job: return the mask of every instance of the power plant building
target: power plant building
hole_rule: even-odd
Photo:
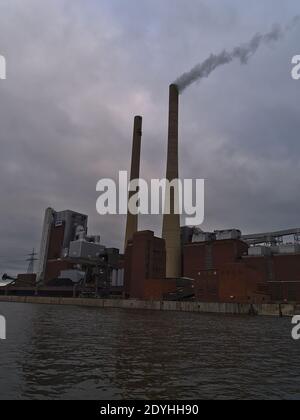
[[[37,277],[37,281],[42,283],[46,282],[55,275],[59,276],[59,271],[70,267],[67,263],[57,261],[64,257],[64,253],[69,247],[71,242],[75,240],[81,233],[87,234],[87,230],[88,216],[68,210],[60,212],[57,212],[51,208],[48,208],[45,213],[40,251],[40,255],[39,268]]]
[[[48,285],[55,278],[59,283],[64,276],[72,277],[75,283],[84,279],[95,279],[96,286],[100,282],[122,290],[124,298],[148,300],[192,300],[208,302],[266,303],[275,302],[300,302],[300,229],[250,235],[243,235],[239,229],[231,229],[206,232],[194,227],[180,227],[179,200],[179,192],[176,182],[179,178],[179,92],[176,84],[169,87],[169,117],[166,179],[174,186],[170,189],[166,189],[166,206],[163,216],[162,238],[156,237],[152,231],[138,231],[138,216],[131,214],[128,210],[125,238],[125,252],[124,259],[117,249],[108,249],[100,244],[100,236],[88,237],[87,232],[88,216],[71,211],[57,212],[50,208],[46,210],[43,228],[37,284]],[[142,135],[142,117],[137,116],[134,120],[130,181],[139,179]],[[294,234],[294,243],[284,243],[283,238]],[[128,193],[128,202],[136,192]],[[24,276],[23,281],[33,281]]]
[[[166,255],[165,242],[163,239],[155,237],[153,232],[150,231],[136,232],[127,246],[125,256],[125,296],[129,298],[142,299],[150,299],[161,298],[162,295],[169,290],[166,278]]]

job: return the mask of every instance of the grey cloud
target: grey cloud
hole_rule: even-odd
[[[0,7],[0,52],[8,58],[8,80],[0,84],[0,159],[1,227],[0,256],[9,258],[0,258],[0,272],[25,270],[26,264],[20,257],[39,245],[44,208],[50,205],[57,209],[71,208],[90,215],[90,232],[100,232],[104,242],[112,246],[122,246],[125,218],[113,217],[102,218],[96,214],[96,182],[102,177],[116,177],[118,170],[129,167],[133,115],[144,114],[144,133],[142,155],[142,177],[164,176],[167,132],[168,84],[201,57],[205,58],[212,52],[236,45],[277,21],[283,24],[296,14],[299,2],[270,0],[253,3],[250,16],[248,6],[237,0],[188,0],[144,0],[108,0],[87,2],[82,0],[2,0]],[[290,79],[290,59],[297,51],[298,31],[275,48],[262,48],[245,69],[234,64],[216,73],[202,84],[191,89],[181,98],[181,171],[183,176],[207,178],[206,228],[237,227],[247,231],[300,225],[298,190],[298,161],[299,103],[296,83]],[[142,217],[141,228],[154,228],[159,234],[161,218]]]

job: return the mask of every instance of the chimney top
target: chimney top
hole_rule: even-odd
[[[177,93],[179,93],[179,90],[178,85],[174,84],[171,84],[170,86],[170,90],[176,90]]]

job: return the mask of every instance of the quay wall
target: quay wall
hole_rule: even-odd
[[[169,311],[219,314],[238,315],[248,315],[284,317],[291,317],[300,313],[300,309],[299,305],[289,304],[254,304],[222,303],[188,302],[152,301],[113,299],[106,300],[102,299],[72,298],[44,297],[20,296],[0,296],[0,302],[24,303],[31,304],[64,305],[89,307],[110,308],[127,309],[144,310]]]

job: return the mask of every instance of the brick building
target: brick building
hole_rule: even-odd
[[[124,277],[125,293],[126,297],[130,298],[150,300],[160,300],[165,294],[175,292],[176,290],[176,280],[165,279],[166,275],[166,253],[165,242],[163,239],[155,237],[153,232],[149,231],[142,231],[134,234],[133,238],[128,244],[125,255],[125,273]]]
[[[250,251],[254,249],[238,238],[228,240],[212,240],[205,242],[197,242],[184,245],[183,254],[184,277],[192,278],[195,282],[195,296],[197,300],[203,301],[253,303],[276,302],[300,302],[300,255],[296,247],[284,245],[274,250],[268,248],[267,253],[259,255]]]
[[[230,239],[228,240],[218,240],[206,242],[188,244],[184,246],[183,258],[184,262],[184,277],[190,278],[195,281],[195,296],[197,300],[212,302],[229,302],[233,301],[240,302],[263,302],[269,300],[268,290],[265,286],[266,282],[266,277],[263,271],[264,265],[262,261],[261,267],[252,267],[247,265],[244,259],[248,252],[248,245],[244,242],[238,239]]]
[[[274,254],[269,256],[255,257],[247,257],[243,259],[245,263],[259,271],[263,276],[263,284],[260,285],[259,288],[263,287],[267,288],[267,292],[270,296],[271,301],[291,301],[300,302],[300,254],[298,253],[284,255]]]
[[[270,294],[269,296],[265,277],[262,272],[248,266],[243,261],[237,263],[227,264],[220,268],[219,273],[219,281],[218,285],[219,295],[219,301],[223,302],[256,303],[264,303],[270,301]]]
[[[88,216],[69,210],[58,212],[51,208],[47,208],[45,213],[40,250],[39,261],[39,266],[37,276],[37,282],[45,284],[57,276],[61,270],[70,268],[63,264],[60,270],[60,259],[64,257],[65,250],[69,248],[71,242],[74,241],[79,233],[87,234],[87,230]]]

